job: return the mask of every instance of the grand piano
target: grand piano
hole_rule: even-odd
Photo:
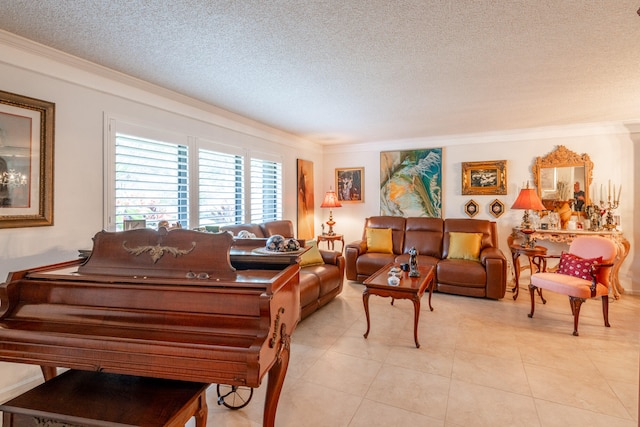
[[[46,378],[50,380],[58,367],[210,383],[257,387],[268,372],[268,380],[263,419],[263,426],[273,426],[279,397],[288,365],[290,337],[299,319],[299,267],[291,253],[279,264],[276,256],[267,256],[269,262],[261,265],[258,254],[237,270],[231,263],[233,238],[227,233],[213,234],[180,229],[160,230],[143,229],[120,232],[100,232],[93,238],[93,248],[88,258],[11,273],[6,282],[0,285],[0,360],[40,365]]]

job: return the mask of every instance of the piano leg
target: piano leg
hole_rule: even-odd
[[[43,374],[45,381],[47,381],[57,376],[57,369],[56,367],[48,366],[42,366],[41,364],[41,370]]]
[[[275,418],[278,402],[284,381],[290,358],[290,336],[286,332],[286,325],[282,323],[281,330],[281,335],[280,348],[274,364],[269,371],[267,388],[264,407],[263,422],[263,427],[274,427],[275,423]]]

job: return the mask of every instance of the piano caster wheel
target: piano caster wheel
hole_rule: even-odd
[[[216,388],[218,397],[217,401],[218,405],[223,405],[228,408],[235,410],[245,407],[251,399],[253,394],[253,388],[242,386],[233,386],[221,384],[218,384]]]

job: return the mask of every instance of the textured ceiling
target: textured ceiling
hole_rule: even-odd
[[[215,0],[1,0],[0,5],[0,28],[40,43],[323,144],[405,139],[592,122],[640,120],[640,21],[638,0],[394,0],[245,0],[233,1]]]

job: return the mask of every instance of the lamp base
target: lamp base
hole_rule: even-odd
[[[333,236],[336,234],[333,229],[333,225],[335,225],[335,220],[334,222],[331,218],[330,220],[325,223],[329,226],[328,232],[325,234],[329,236]]]
[[[525,240],[522,242],[521,247],[526,248],[534,248],[536,243],[535,239],[532,239],[531,236],[535,231],[535,230],[528,228],[524,229],[521,229],[520,232],[525,235]]]

